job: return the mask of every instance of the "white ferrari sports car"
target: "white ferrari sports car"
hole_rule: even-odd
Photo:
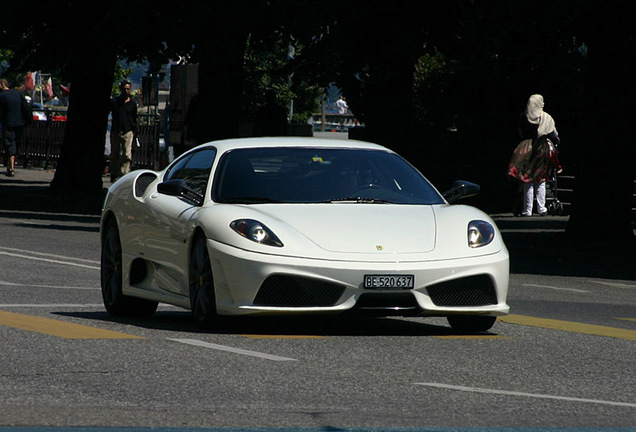
[[[195,321],[204,327],[214,324],[219,315],[267,314],[272,315],[359,312],[382,316],[443,316],[457,332],[482,332],[492,328],[497,316],[509,313],[506,301],[509,277],[509,255],[497,227],[487,214],[471,206],[450,204],[458,198],[478,194],[478,185],[459,181],[445,194],[440,194],[419,171],[394,152],[382,146],[358,141],[287,137],[283,138],[248,138],[209,142],[186,152],[162,171],[137,170],[127,174],[109,188],[101,219],[101,285],[105,308],[113,315],[153,315],[159,301],[192,310]]]

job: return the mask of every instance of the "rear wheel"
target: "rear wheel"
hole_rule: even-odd
[[[489,316],[467,315],[454,315],[446,317],[450,325],[455,331],[463,333],[478,333],[485,332],[491,329],[496,320],[496,317]]]
[[[122,292],[123,279],[122,264],[122,251],[118,228],[116,222],[111,219],[106,223],[104,231],[104,236],[102,240],[101,261],[101,284],[102,296],[105,308],[112,316],[152,316],[157,309],[158,303],[153,301],[126,296]]]
[[[189,272],[189,286],[191,310],[195,321],[201,327],[208,328],[212,326],[217,320],[216,306],[212,268],[206,242],[205,236],[201,234],[195,237],[190,255]]]

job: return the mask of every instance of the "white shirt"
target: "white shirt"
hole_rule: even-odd
[[[341,99],[339,99],[335,104],[339,114],[346,114],[348,110],[348,106],[345,100]]]

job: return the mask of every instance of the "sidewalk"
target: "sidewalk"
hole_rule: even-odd
[[[606,278],[636,280],[636,241],[628,243],[616,244],[590,242],[583,239],[576,241],[567,237],[565,231],[569,216],[553,216],[524,218],[514,217],[511,213],[491,215],[501,232],[510,254],[511,268],[512,273]],[[0,168],[0,216],[7,210],[11,211],[86,214],[97,215],[101,214],[101,207],[107,188],[111,185],[109,176],[103,176],[103,192],[100,196],[88,197],[56,196],[50,193],[49,186],[54,176],[54,170],[46,170],[34,168],[16,170],[16,177],[10,178],[5,175],[4,169]]]
[[[7,177],[5,167],[0,166],[0,210],[17,210],[39,212],[84,214],[100,215],[103,201],[106,191],[111,184],[109,175],[102,177],[103,185],[102,194],[88,197],[84,196],[54,195],[49,188],[55,174],[55,169],[27,168],[16,167],[16,177]]]

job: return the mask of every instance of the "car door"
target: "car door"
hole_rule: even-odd
[[[194,226],[192,220],[201,208],[197,203],[181,197],[155,192],[148,198],[146,215],[144,220],[145,258],[155,266],[156,282],[160,289],[187,295],[188,285],[186,278],[188,261],[188,241]],[[174,164],[166,174],[163,181],[176,180],[183,180],[189,188],[204,196],[210,177],[211,169],[216,153],[215,148],[209,147],[188,154]]]

